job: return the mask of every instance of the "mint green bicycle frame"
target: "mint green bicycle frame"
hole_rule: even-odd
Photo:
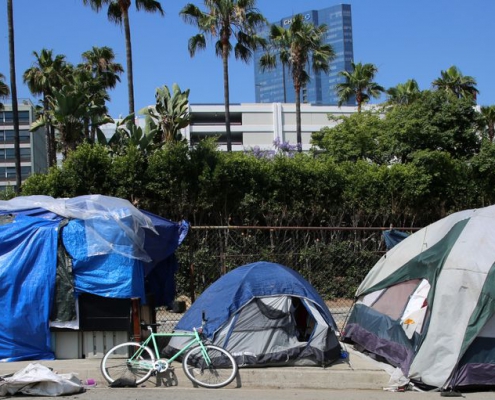
[[[170,364],[182,354],[192,347],[197,344],[201,347],[201,352],[204,359],[209,366],[211,361],[198,331],[195,327],[192,333],[187,332],[179,333],[156,333],[148,328],[150,335],[145,341],[141,343],[140,348],[127,360],[132,363],[137,362],[141,367],[145,367],[149,369],[155,369],[155,365],[151,365],[145,360],[141,360],[139,359],[143,353],[145,347],[149,347],[150,342],[153,346],[151,348],[154,352],[157,361],[161,359],[156,338],[159,337],[188,337],[192,339],[181,349],[171,357],[165,360]]]

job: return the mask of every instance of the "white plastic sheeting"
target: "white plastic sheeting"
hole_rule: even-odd
[[[157,233],[150,218],[136,208],[128,201],[124,199],[100,195],[89,195],[66,199],[55,198],[48,196],[36,195],[34,196],[20,196],[7,201],[0,201],[0,210],[13,211],[42,208],[65,218],[84,220],[87,246],[87,255],[92,256],[116,253],[147,262],[152,261],[144,249],[145,234],[143,228],[149,229]]]
[[[85,389],[82,383],[74,373],[64,374],[59,374],[54,372],[44,365],[37,363],[30,363],[28,366],[8,377],[0,378],[0,396],[12,395],[20,393],[21,394],[39,396],[56,396],[74,394],[83,392]]]

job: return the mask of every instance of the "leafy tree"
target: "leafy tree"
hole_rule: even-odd
[[[345,78],[345,82],[339,83],[336,86],[339,99],[339,106],[351,99],[354,95],[356,99],[358,113],[361,112],[362,105],[370,101],[371,98],[378,98],[385,89],[374,81],[375,76],[378,71],[377,67],[371,63],[365,64],[351,62],[352,71],[342,71],[338,74]]]
[[[48,174],[35,174],[29,177],[23,184],[23,194],[27,195],[42,194],[54,197],[72,197],[90,194],[101,194],[105,195],[110,194],[112,171],[112,161],[105,147],[97,144],[92,145],[88,143],[83,143],[75,150],[70,152],[60,168],[55,166],[50,169]]]
[[[479,190],[480,198],[480,206],[487,206],[495,203],[495,145],[493,142],[485,140],[482,145],[479,154],[478,154],[472,158],[471,163],[473,170],[473,181],[476,182]]]
[[[131,34],[129,14],[129,9],[131,5],[131,0],[83,0],[83,5],[88,5],[98,13],[105,5],[108,5],[107,15],[109,20],[124,27],[126,48],[126,58],[127,72],[128,90],[129,114],[134,114],[135,111],[134,100],[133,70],[132,55]],[[162,15],[164,15],[160,2],[153,0],[135,0],[135,6],[138,11],[142,9],[147,12],[154,13],[158,12]]]
[[[290,75],[291,73],[295,92],[296,104],[296,125],[297,143],[300,152],[302,150],[301,121],[301,90],[309,81],[309,74],[306,69],[309,67],[316,73],[321,71],[325,72],[329,72],[329,62],[335,58],[335,52],[331,46],[322,42],[328,29],[324,24],[317,26],[311,23],[304,21],[303,15],[299,14],[293,18],[289,28],[286,29],[275,24],[271,26],[270,33],[270,47],[266,53],[261,56],[260,61],[260,66],[262,70],[275,68],[277,61],[277,55],[283,65],[288,68]]]
[[[453,157],[457,159],[468,159],[479,151],[480,142],[477,133],[479,115],[476,111],[472,99],[468,98],[457,99],[442,91],[423,91],[415,102],[407,106],[399,106],[392,109],[386,114],[384,131],[382,138],[383,151],[403,163],[413,160],[415,150],[431,150],[446,151]]]
[[[8,25],[9,37],[9,54],[10,76],[11,85],[10,87],[12,98],[13,124],[14,124],[14,147],[15,159],[16,181],[16,185],[15,190],[16,194],[19,194],[21,189],[21,170],[20,149],[19,126],[19,119],[17,99],[17,90],[16,77],[15,60],[14,37],[13,5],[13,0],[7,0]]]
[[[136,146],[131,145],[126,148],[126,153],[112,158],[112,164],[111,168],[108,172],[109,178],[109,189],[112,196],[128,199],[135,207],[142,207],[144,194],[144,190],[146,183],[147,159],[145,154]]]
[[[379,163],[383,163],[388,161],[385,156],[381,154],[379,145],[384,126],[379,114],[369,112],[352,114],[350,117],[338,117],[330,116],[329,119],[334,122],[334,127],[324,127],[319,131],[312,134],[311,143],[323,150],[337,162],[364,160],[368,160]]]
[[[64,55],[58,55],[54,56],[52,50],[42,49],[40,53],[34,52],[35,62],[33,66],[24,72],[23,76],[23,80],[27,85],[33,95],[42,95],[43,109],[43,118],[45,125],[48,167],[56,164],[56,145],[54,129],[50,121],[49,114],[50,110],[49,99],[53,92],[53,88],[60,88],[65,79],[67,72],[68,64],[66,63]]]
[[[476,87],[477,83],[474,77],[463,75],[461,71],[455,66],[451,66],[450,68],[444,71],[441,71],[441,76],[433,81],[432,85],[439,90],[452,94],[458,98],[465,97],[475,99],[479,92]]]
[[[388,96],[387,103],[390,105],[405,105],[410,104],[416,100],[419,96],[420,90],[417,81],[413,79],[410,79],[404,83],[398,85],[390,88],[386,91]]]
[[[486,134],[490,142],[494,142],[493,141],[495,134],[495,105],[489,106],[482,106],[480,109],[481,118],[480,121],[481,125],[480,126],[484,133],[486,132]]]
[[[147,116],[147,124],[152,124],[156,127],[162,143],[179,141],[183,139],[180,130],[188,126],[191,121],[191,116],[189,113],[189,89],[183,92],[178,85],[174,83],[172,96],[169,89],[166,85],[161,88],[157,88],[155,98],[157,104],[153,107],[148,107],[141,110],[140,113]]]
[[[0,73],[0,99],[5,98],[7,98],[10,94],[10,90],[8,86],[5,81],[5,77],[4,75]],[[4,109],[3,108],[3,103],[0,102],[0,110]]]
[[[253,52],[256,48],[265,44],[265,40],[256,34],[257,30],[266,24],[266,20],[256,8],[256,0],[204,0],[205,12],[200,9],[195,5],[189,2],[179,13],[185,21],[199,28],[199,33],[189,39],[188,48],[190,55],[194,56],[198,50],[206,49],[206,37],[209,36],[216,39],[215,48],[216,55],[222,58],[224,87],[225,117],[227,144],[227,151],[232,151],[232,145],[230,119],[230,104],[228,63],[230,54],[234,51],[235,58],[247,62],[251,59]],[[235,39],[235,45],[231,42]]]

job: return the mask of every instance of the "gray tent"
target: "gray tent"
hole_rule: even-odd
[[[343,333],[343,341],[352,343],[377,358],[398,367],[411,382],[438,388],[454,388],[495,385],[495,205],[485,208],[455,213],[411,235],[386,253],[372,269],[356,291],[358,299]]]
[[[176,326],[176,330],[189,331],[201,325],[201,315],[205,310],[208,320],[204,332],[212,343],[223,347],[231,352],[240,366],[311,365],[326,366],[340,358],[341,348],[335,333],[335,323],[326,305],[314,288],[297,272],[283,265],[263,261],[237,267],[213,283],[193,304]],[[181,338],[172,338],[166,352],[172,352],[183,345]]]

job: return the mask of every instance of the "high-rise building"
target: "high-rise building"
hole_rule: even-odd
[[[46,143],[45,132],[44,127],[35,133],[28,131],[35,119],[35,109],[30,100],[20,99],[18,105],[19,127],[20,156],[21,168],[21,181],[23,181],[33,173],[46,172],[47,168]],[[16,183],[15,155],[14,144],[14,130],[12,105],[4,103],[4,107],[0,112],[0,191],[9,187],[14,190]]]
[[[302,89],[301,102],[316,105],[338,105],[339,99],[335,87],[337,83],[344,82],[344,78],[338,75],[342,71],[352,71],[351,64],[353,60],[353,46],[352,25],[351,6],[346,4],[340,4],[320,10],[314,10],[298,13],[303,15],[305,21],[312,23],[317,26],[324,24],[328,27],[323,42],[332,46],[336,55],[335,59],[330,62],[330,70],[328,74],[323,72],[317,73],[307,70],[310,74],[310,82]],[[292,80],[287,68],[283,66],[278,58],[276,69],[261,71],[259,62],[264,50],[257,50],[254,55],[255,83],[255,98],[257,103],[270,103],[274,102],[289,103],[295,102],[295,94]],[[289,16],[271,24],[277,24],[287,29],[291,23],[293,16]],[[269,27],[261,34],[268,37]],[[354,105],[354,100],[352,99],[344,105]]]

